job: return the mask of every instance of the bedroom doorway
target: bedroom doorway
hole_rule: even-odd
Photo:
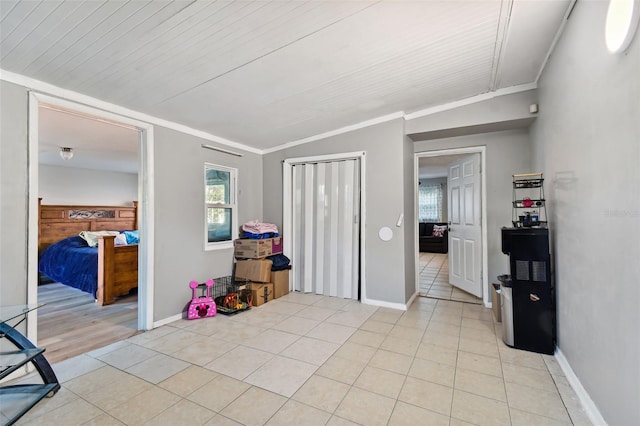
[[[40,321],[29,321],[27,335],[33,341],[42,340],[51,356],[59,360],[95,349],[81,346],[81,340],[93,340],[96,346],[104,346],[144,330],[153,329],[153,280],[152,249],[153,175],[152,171],[153,129],[151,125],[119,115],[61,99],[31,92],[29,106],[29,230],[38,230],[29,234],[28,303],[48,303],[42,310],[44,316]],[[100,306],[94,302],[95,291],[91,294],[60,284],[50,284],[46,291],[39,291],[40,280],[38,270],[40,224],[39,226],[39,197],[44,204],[56,205],[103,206],[134,205],[140,238],[138,248],[137,277],[133,276],[133,283],[137,282],[137,289],[116,298],[116,303]],[[69,160],[63,157],[62,150],[71,147],[73,154]],[[48,335],[38,335],[42,326]],[[68,351],[64,346],[77,348]],[[66,329],[61,328],[61,324],[68,324]],[[86,339],[87,334],[94,338]],[[112,227],[118,227],[118,221]]]
[[[416,291],[419,295],[443,299],[485,304],[490,303],[486,273],[488,263],[486,239],[486,186],[484,173],[478,176],[479,183],[471,198],[478,210],[475,216],[478,230],[477,244],[461,244],[458,234],[451,232],[453,223],[459,220],[461,206],[459,197],[452,197],[452,192],[459,195],[461,187],[451,180],[451,166],[464,159],[477,158],[477,166],[474,171],[483,170],[486,162],[484,147],[471,147],[415,153],[416,201],[416,217],[419,221],[416,236]],[[470,252],[470,245],[477,248],[469,254],[464,270],[476,279],[477,285],[470,294],[468,288],[462,288],[457,281],[451,279],[452,272],[456,271],[460,272],[460,256],[462,248]],[[436,226],[438,231],[444,229],[444,235],[435,232]],[[464,185],[464,194],[471,191]],[[451,250],[455,251],[452,265]]]

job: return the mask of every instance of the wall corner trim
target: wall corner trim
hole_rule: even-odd
[[[573,390],[575,391],[590,421],[597,426],[606,426],[607,424],[597,407],[587,392],[582,385],[579,379],[572,369],[567,359],[562,352],[559,347],[555,351],[555,355],[556,360],[560,366]]]

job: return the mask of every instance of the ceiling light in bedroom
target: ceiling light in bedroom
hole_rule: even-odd
[[[74,154],[71,147],[61,147],[60,150],[60,155],[63,160],[71,160]]]

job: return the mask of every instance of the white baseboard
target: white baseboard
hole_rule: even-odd
[[[408,309],[416,298],[417,296],[418,298],[418,292],[416,291],[410,298],[407,302],[405,306],[405,310],[409,310]]]
[[[409,304],[396,303],[377,300],[374,299],[362,298],[361,303],[365,304],[370,305],[389,308],[393,309],[406,311]],[[412,301],[415,296],[415,294],[411,300]]]
[[[590,421],[596,426],[606,426],[607,424],[592,399],[582,385],[579,379],[572,369],[568,361],[560,349],[556,347],[555,357],[565,376],[578,397]]]
[[[156,328],[170,323],[179,320],[183,318],[183,314],[181,313],[170,317],[157,321],[153,323],[153,328]]]

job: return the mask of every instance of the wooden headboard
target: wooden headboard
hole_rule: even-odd
[[[38,253],[50,245],[65,238],[77,235],[82,231],[119,230],[133,230],[138,229],[137,201],[133,201],[133,206],[128,207],[118,206],[86,206],[64,205],[42,205],[42,198],[39,198],[39,224]]]

